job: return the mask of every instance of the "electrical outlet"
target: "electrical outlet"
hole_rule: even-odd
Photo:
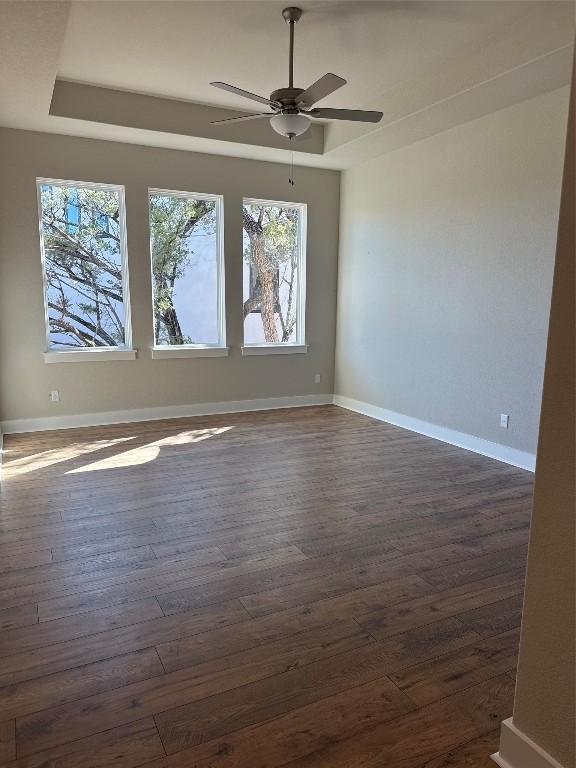
[[[315,384],[319,384],[321,381],[321,375],[319,374],[315,374],[314,378],[314,382]]]
[[[60,399],[60,394],[58,390],[54,390],[49,393],[49,400],[52,402],[60,402],[61,398]]]
[[[509,416],[506,414],[500,414],[500,427],[504,429],[508,429],[509,421]]]

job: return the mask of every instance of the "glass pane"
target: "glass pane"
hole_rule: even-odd
[[[243,271],[244,329],[244,344],[279,343],[296,343],[298,339],[297,319],[299,294],[298,285],[298,251],[300,216],[300,208],[272,204],[245,203],[243,209],[244,230],[243,235],[244,260]]]
[[[219,330],[217,205],[215,201],[198,198],[177,197],[164,194],[152,194],[150,198],[150,218],[155,334],[155,345],[219,344]]]
[[[80,347],[123,346],[125,342],[125,312],[123,290],[120,218],[120,193],[116,190],[64,186],[46,183],[40,187],[45,276],[51,348],[60,349]]]

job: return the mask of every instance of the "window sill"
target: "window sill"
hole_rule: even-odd
[[[43,353],[44,363],[79,363],[109,361],[135,360],[137,356],[137,350],[131,349],[119,349],[107,348],[105,349],[94,349],[63,351],[48,351]]]
[[[242,356],[260,355],[281,354],[290,354],[307,353],[308,349],[308,345],[304,344],[264,344],[260,345],[246,345],[242,347]]]
[[[223,357],[228,356],[229,352],[228,347],[210,346],[203,346],[199,346],[152,347],[151,354],[153,359],[186,358],[209,357]]]

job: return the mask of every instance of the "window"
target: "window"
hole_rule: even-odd
[[[305,249],[306,205],[255,200],[245,200],[243,207],[243,240],[244,258],[243,281],[244,340],[245,346],[286,345],[303,345],[305,337],[304,320],[305,298]]]
[[[179,347],[210,347],[223,348],[225,344],[223,257],[222,240],[222,197],[169,191],[151,190],[149,194],[150,202],[150,223],[155,345],[160,348]]]
[[[38,179],[37,183],[40,212],[40,228],[45,300],[48,350],[65,351],[93,349],[102,351],[107,348],[126,349],[131,347],[126,254],[124,196],[123,188],[118,186]]]

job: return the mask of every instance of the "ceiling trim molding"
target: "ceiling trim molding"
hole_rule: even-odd
[[[572,45],[567,45],[508,71],[449,95],[405,114],[401,114],[368,133],[349,137],[340,144],[330,146],[330,126],[327,136],[326,154],[334,160],[340,167],[345,168],[395,150],[526,100],[569,86],[574,49]]]
[[[251,121],[230,126],[213,126],[210,122],[253,112],[249,110],[239,112],[229,109],[173,99],[61,80],[56,80],[50,107],[50,115],[130,128],[256,146],[287,150],[291,148],[289,141],[272,130],[268,120]],[[294,150],[300,153],[322,155],[324,150],[324,125],[314,122],[305,134],[294,139]]]

